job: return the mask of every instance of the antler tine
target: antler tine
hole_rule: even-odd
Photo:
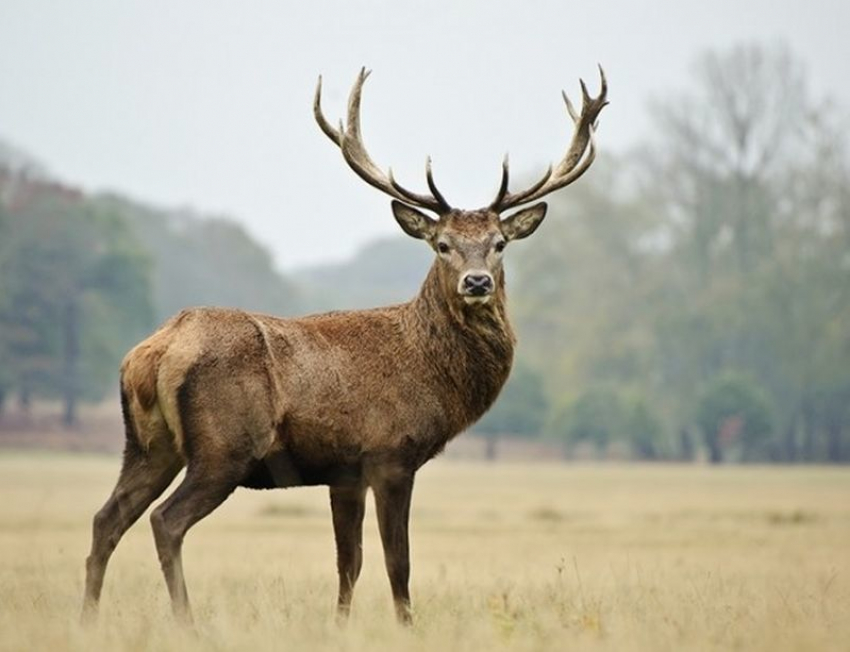
[[[499,212],[529,201],[526,197],[530,196],[540,190],[549,180],[552,176],[554,167],[550,164],[544,174],[533,184],[525,190],[518,193],[511,194],[507,192],[508,183],[507,172],[503,166],[502,184],[496,199],[490,204],[490,209]],[[504,188],[504,193],[501,189]]]
[[[391,167],[388,170],[388,179],[393,190],[397,193],[396,197],[408,203],[417,205],[436,211],[439,209],[429,204],[440,205],[436,199],[432,199],[409,190],[404,187],[395,180]],[[425,205],[426,200],[429,205]]]
[[[360,125],[360,108],[363,84],[371,72],[363,67],[360,72],[350,93],[348,102],[347,123],[344,128],[341,121],[338,130],[332,127],[321,112],[321,76],[318,84],[314,101],[314,116],[322,131],[340,148],[344,158],[350,167],[366,182],[390,196],[407,203],[439,213],[447,212],[452,209],[436,188],[430,169],[430,162],[426,170],[428,183],[433,196],[419,194],[408,190],[395,181],[390,169],[386,175],[370,157],[363,143]]]
[[[362,143],[359,114],[361,101],[362,87],[369,74],[364,67],[360,72],[349,96],[346,131],[340,130],[341,136],[340,147],[344,158],[351,168],[365,181],[371,185],[397,198],[401,199],[393,189],[389,179],[374,162],[369,155]]]
[[[502,162],[502,173],[500,187],[495,199],[490,205],[490,209],[494,209],[499,206],[508,192],[509,180],[509,156],[506,152]]]
[[[440,207],[441,211],[432,208],[430,209],[439,212],[448,212],[452,209],[437,188],[432,176],[430,157],[428,157],[426,163],[426,178],[434,199]],[[391,167],[388,170],[388,179],[393,189],[403,196],[403,200],[412,203],[422,205],[423,196],[408,190],[399,184],[395,179]]]
[[[565,92],[562,92],[567,111],[574,125],[572,140],[563,158],[554,168],[550,166],[546,174],[528,189],[518,193],[508,193],[506,187],[506,176],[503,171],[503,185],[491,206],[493,210],[500,212],[540,198],[575,181],[590,167],[596,156],[594,137],[594,131],[599,113],[607,104],[607,81],[603,68],[599,66],[601,82],[599,95],[595,98],[590,95],[584,81],[580,80],[582,99],[581,113],[577,112]]]
[[[600,93],[600,98],[604,100],[603,106],[608,104],[607,99],[607,92],[608,88],[607,83],[607,79],[604,70],[601,65],[602,64],[597,63],[597,67],[599,71],[600,75],[601,82]]]
[[[446,212],[450,211],[451,207],[445,199],[441,192],[438,189],[433,179],[432,164],[431,158],[429,155],[426,160],[426,179],[429,189],[433,196]]]
[[[562,90],[562,96],[569,114],[574,123],[578,122],[579,118],[579,114],[577,113],[568,96],[565,91]]]
[[[579,80],[582,93],[582,104],[583,106],[589,103],[592,99],[584,81],[581,77]]]
[[[557,182],[558,185],[542,194],[524,201],[531,201],[538,198],[551,191],[570,184],[574,182],[586,172],[594,161],[596,156],[595,133],[595,128],[591,126],[589,131],[587,153],[580,163],[564,174]]]
[[[338,131],[329,123],[323,114],[321,108],[322,80],[322,76],[319,75],[315,93],[313,106],[314,116],[321,129],[337,146],[341,146],[341,142],[342,124],[339,131]]]

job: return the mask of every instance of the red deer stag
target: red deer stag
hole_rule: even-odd
[[[349,96],[347,124],[334,129],[321,112],[321,77],[315,94],[314,111],[319,127],[340,149],[346,162],[362,179],[391,197],[393,215],[407,235],[426,241],[437,255],[417,297],[407,303],[383,308],[286,319],[234,310],[207,308],[183,310],[126,356],[121,369],[121,393],[126,432],[123,466],[113,493],[94,518],[92,549],[88,558],[83,615],[85,620],[96,614],[107,562],[123,534],[186,466],[185,477],[173,493],[150,514],[155,543],[176,617],[192,621],[180,553],[187,530],[219,506],[237,487],[264,488],[328,484],[339,574],[338,615],[347,616],[362,560],[362,525],[367,488],[372,488],[393,600],[399,621],[410,623],[408,521],[415,472],[483,414],[495,400],[511,369],[515,338],[507,318],[502,254],[508,242],[532,235],[546,215],[546,203],[538,203],[502,218],[502,212],[530,203],[577,180],[594,162],[594,131],[598,114],[606,104],[606,80],[600,67],[601,93],[593,99],[582,81],[583,102],[580,114],[563,95],[575,128],[564,158],[524,191],[510,193],[507,157],[503,163],[501,183],[495,199],[485,208],[469,211],[452,208],[435,186],[429,161],[425,171],[430,194],[411,192],[377,166],[363,145],[360,126],[361,91],[369,72],[362,70]]]

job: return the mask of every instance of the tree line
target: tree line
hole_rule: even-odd
[[[740,46],[724,52],[703,54],[693,66],[693,87],[664,97],[652,105],[653,126],[646,145],[620,159],[606,158],[576,190],[555,199],[545,239],[519,260],[518,291],[514,292],[527,361],[544,376],[552,403],[544,430],[572,446],[589,445],[600,451],[619,441],[640,458],[690,458],[699,452],[712,461],[847,461],[850,457],[850,180],[845,117],[831,101],[812,99],[802,65],[783,47]]]
[[[501,435],[551,439],[569,456],[628,456],[639,459],[707,459],[711,461],[848,461],[850,454],[850,166],[843,109],[830,100],[813,98],[803,66],[784,47],[737,46],[722,52],[706,52],[694,62],[691,87],[671,92],[651,105],[652,123],[642,146],[616,156],[605,152],[582,182],[551,198],[544,238],[516,244],[508,257],[509,306],[520,340],[515,370],[498,402],[475,429],[488,437],[490,455],[496,455]],[[349,263],[316,267],[284,278],[274,270],[270,254],[231,220],[157,209],[114,195],[88,196],[34,173],[8,167],[0,171],[0,406],[13,393],[24,405],[34,397],[61,398],[70,425],[80,400],[101,398],[115,383],[122,353],[164,318],[188,305],[226,305],[289,315],[316,310],[369,306],[411,298],[433,258],[423,245],[401,238],[372,243]]]
[[[36,169],[0,165],[0,415],[11,395],[15,394],[25,412],[34,398],[61,399],[64,425],[75,426],[80,400],[99,400],[117,387],[118,367],[126,351],[170,315],[189,305],[218,305],[294,315],[299,309],[299,296],[294,286],[275,271],[270,253],[231,220],[219,217],[204,217],[185,211],[163,211],[114,195],[88,195],[50,179]]]

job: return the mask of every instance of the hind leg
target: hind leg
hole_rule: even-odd
[[[173,612],[178,620],[188,624],[192,622],[192,618],[182,565],[182,545],[186,532],[196,523],[209,514],[225,500],[248,474],[253,460],[250,455],[241,455],[232,450],[226,459],[205,463],[195,460],[190,462],[185,478],[172,495],[151,513],[151,522],[158,554],[172,603]]]
[[[183,466],[182,460],[170,444],[162,439],[148,451],[142,450],[134,436],[128,436],[125,448],[122,469],[117,483],[110,497],[94,517],[91,552],[86,563],[86,580],[82,619],[86,621],[91,620],[96,614],[107,564],[112,553],[123,535],[153,501],[162,494]]]

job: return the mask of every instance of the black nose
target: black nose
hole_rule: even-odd
[[[493,282],[491,276],[484,274],[470,274],[464,277],[463,286],[466,293],[472,296],[482,296],[491,293],[493,288]]]

